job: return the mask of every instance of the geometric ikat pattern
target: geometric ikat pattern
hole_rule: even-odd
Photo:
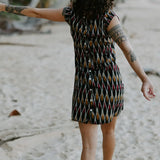
[[[76,17],[73,10],[69,7],[65,7],[63,10],[63,14],[66,22],[70,25],[70,29],[74,44],[75,60],[75,73],[74,86],[72,98],[72,107],[71,118],[73,121],[77,121],[85,123],[89,122],[93,124],[102,124],[111,122],[114,116],[118,116],[124,107],[124,100],[123,96],[124,92],[124,86],[118,65],[116,63],[116,56],[114,44],[113,40],[108,36],[107,32],[107,28],[110,22],[115,15],[115,13],[111,10],[107,11],[104,15],[100,16],[98,15],[95,20],[87,20],[83,18]]]

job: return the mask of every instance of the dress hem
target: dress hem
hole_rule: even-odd
[[[71,118],[71,121],[76,122],[80,122],[86,124],[90,124],[99,125],[106,124],[112,122],[113,118],[108,122],[100,123],[93,123],[91,122],[93,121],[89,120],[85,122],[77,120],[73,118]],[[119,114],[112,116],[114,117],[118,117],[123,109],[118,113]]]

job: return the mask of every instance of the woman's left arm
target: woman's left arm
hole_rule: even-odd
[[[65,21],[63,14],[62,16],[63,8],[58,9],[44,8],[34,8],[26,6],[19,6],[11,5],[7,5],[3,3],[0,3],[0,12],[2,11],[15,14],[25,16],[38,18],[42,18],[54,21]]]
[[[127,60],[132,68],[136,73],[141,80],[142,82],[142,86],[141,90],[144,96],[147,100],[149,100],[155,96],[153,89],[153,86],[147,75],[145,73],[138,59],[135,54],[131,45],[128,39],[124,33],[120,23],[117,17],[115,16],[112,20],[107,29],[108,31],[108,33],[112,39],[116,42],[123,52]]]

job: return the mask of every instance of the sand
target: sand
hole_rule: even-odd
[[[0,36],[0,42],[31,44],[35,46],[23,46],[1,45],[0,48],[0,139],[0,160],[73,160],[80,159],[82,143],[77,121],[75,122],[71,121],[71,102],[74,78],[74,54],[72,38],[70,37],[69,26],[65,23],[57,23],[43,27],[43,31],[51,30],[53,34],[29,34],[6,36]],[[117,60],[123,79],[125,86],[125,104],[124,109],[118,118],[115,131],[116,141],[116,146],[113,160],[159,160],[160,154],[159,150],[160,146],[160,115],[160,99],[160,79],[155,76],[149,76],[153,83],[155,88],[156,98],[150,102],[145,99],[140,91],[141,87],[141,82],[130,67],[123,54],[117,46]],[[127,18],[123,26],[130,39],[136,54],[144,68],[151,68],[160,72],[160,67],[159,63],[160,59],[160,26],[159,17],[160,4],[158,0],[127,0],[127,2],[119,5],[115,10],[121,20],[127,14]],[[98,133],[98,143],[96,155],[96,159],[102,159],[102,134],[99,126]],[[16,108],[22,115],[8,118],[9,113]]]

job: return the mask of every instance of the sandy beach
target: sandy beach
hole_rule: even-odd
[[[71,105],[74,77],[74,52],[72,39],[69,30],[69,26],[65,23],[55,23],[53,24],[44,26],[42,30],[45,31],[51,30],[51,34],[25,34],[19,35],[15,34],[11,36],[0,36],[0,43],[7,42],[21,44],[23,45],[0,45],[0,138],[0,160],[80,160],[82,144],[77,122],[71,121]],[[115,131],[116,141],[116,146],[113,160],[159,160],[160,154],[159,150],[160,146],[160,77],[153,75],[149,75],[154,85],[156,96],[151,102],[147,101],[143,96],[141,92],[141,82],[132,70],[120,49],[117,46],[117,60],[123,79],[125,87],[125,102],[124,109],[118,118]],[[160,4],[159,0],[128,0],[124,3],[120,4],[115,10],[122,21],[126,15],[125,23],[123,25],[125,31],[129,37],[135,52],[141,63],[144,68],[150,68],[160,72],[160,13]],[[102,134],[99,126],[98,135],[98,143],[96,155],[96,160],[102,160]],[[18,110],[22,114],[19,116],[7,117],[14,109]]]

